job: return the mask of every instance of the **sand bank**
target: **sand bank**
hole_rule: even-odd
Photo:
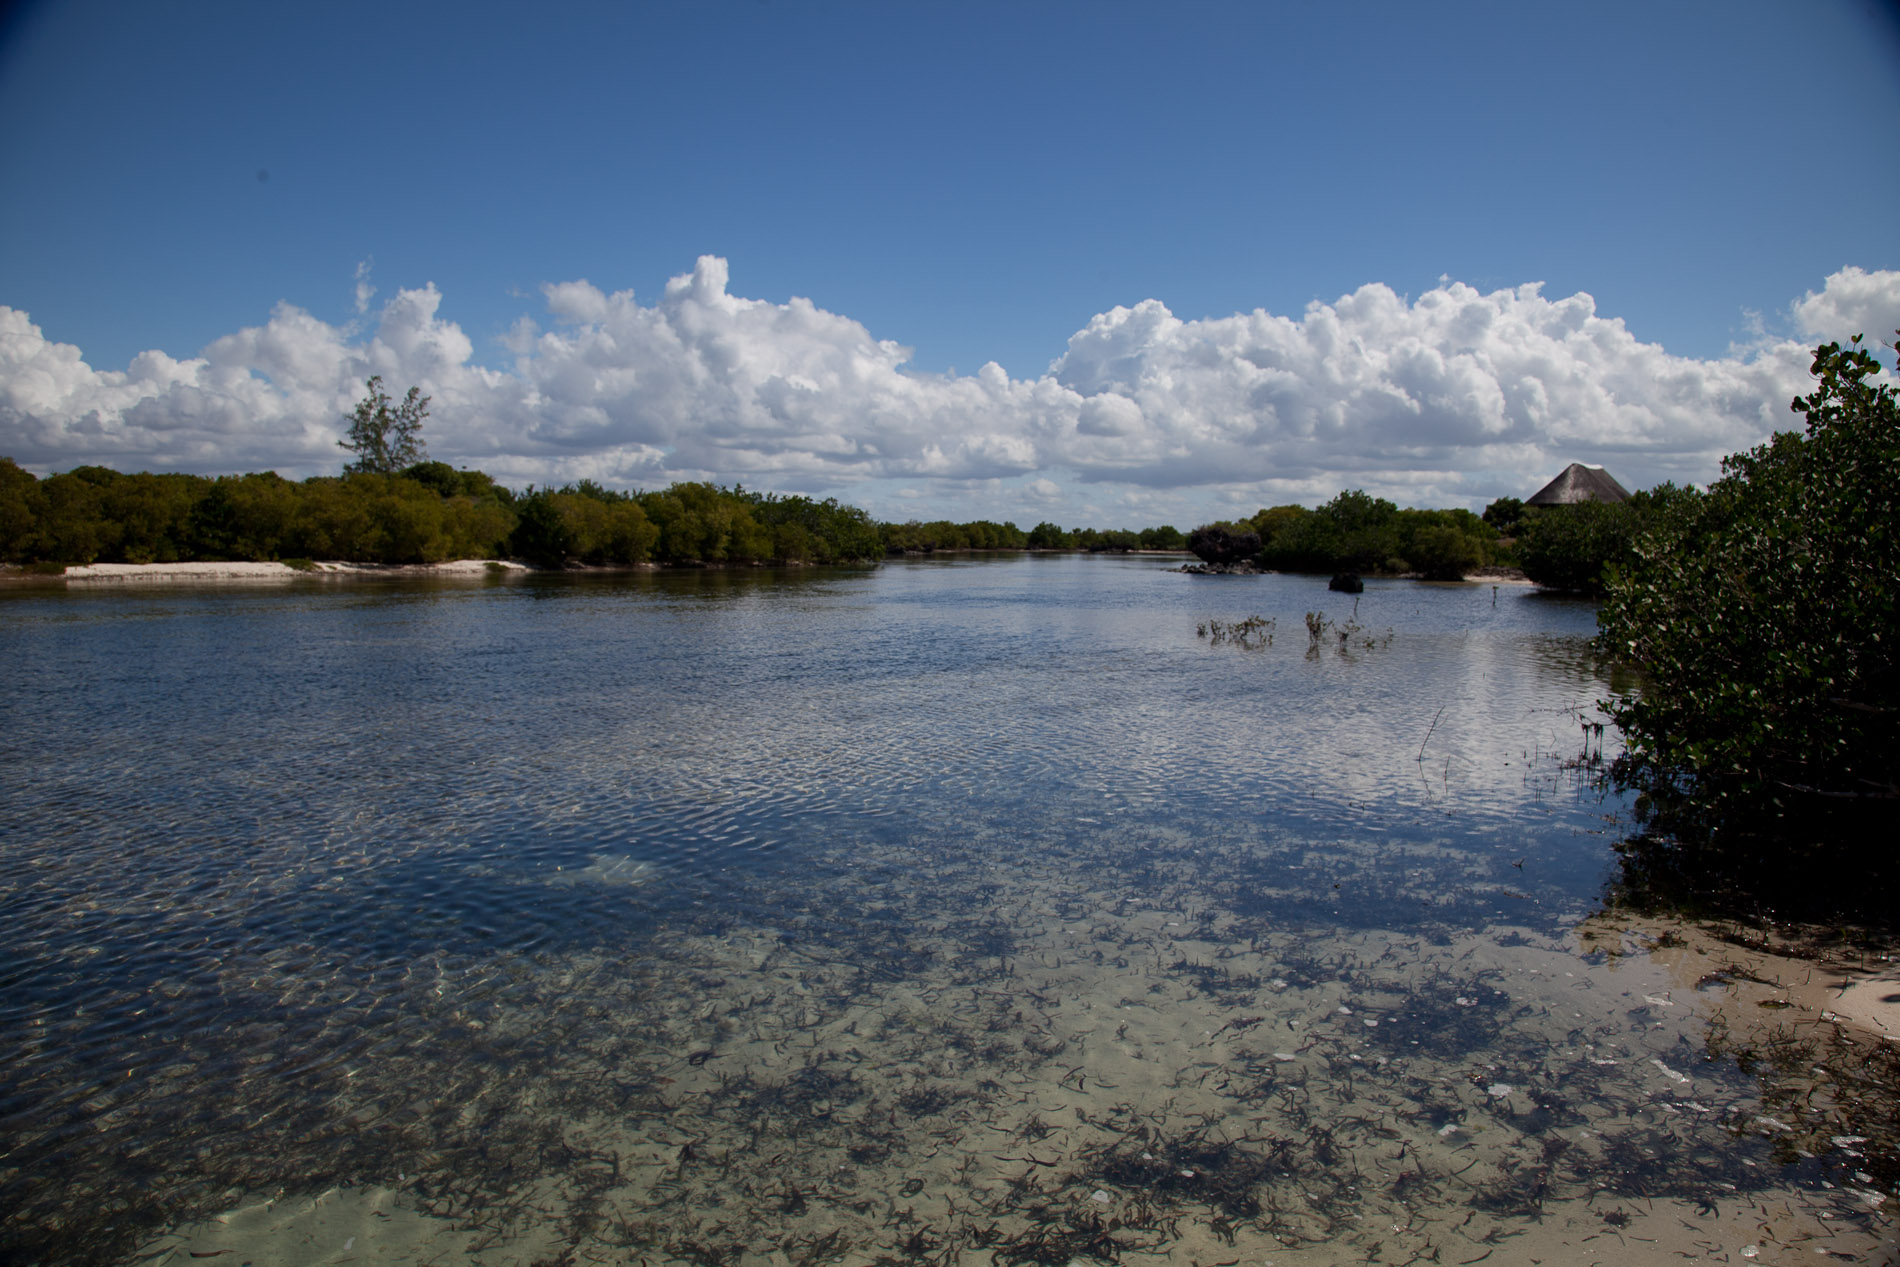
[[[1892,950],[1868,951],[1845,946],[1804,948],[1779,944],[1758,930],[1715,923],[1702,926],[1632,918],[1622,924],[1629,932],[1651,939],[1650,957],[1669,972],[1679,988],[1706,991],[1718,985],[1742,1015],[1755,1008],[1781,1013],[1792,1023],[1833,1025],[1867,1038],[1900,1044],[1900,958]]]
[[[300,569],[281,562],[199,562],[152,564],[96,564],[68,566],[62,577],[69,581],[134,583],[185,581],[272,581],[321,576],[353,575],[368,576],[448,576],[485,575],[494,571],[523,572],[530,570],[527,565],[511,561],[470,559],[418,565],[386,565],[339,562],[319,562]]]

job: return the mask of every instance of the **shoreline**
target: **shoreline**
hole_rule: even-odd
[[[214,581],[271,582],[321,577],[424,576],[467,577],[533,572],[527,564],[504,560],[464,559],[432,564],[389,565],[339,562],[319,562],[299,567],[279,562],[209,561],[177,563],[129,564],[100,563],[68,566],[62,573],[44,573],[23,569],[5,573],[8,579],[127,584]]]
[[[824,565],[816,565],[800,560],[763,562],[679,563],[588,564],[573,562],[557,567],[540,566],[511,559],[456,559],[430,564],[387,564],[340,561],[203,561],[140,564],[104,563],[67,565],[57,572],[44,565],[0,564],[0,585],[69,582],[128,584],[180,582],[273,582],[318,578],[461,578],[498,576],[650,573],[654,572],[757,571],[773,569],[797,570],[816,566],[874,566],[872,561]]]
[[[192,583],[277,583],[301,579],[434,578],[461,579],[542,574],[567,575],[648,573],[653,572],[758,571],[776,568],[795,570],[815,566],[803,561],[664,564],[651,562],[609,565],[571,563],[561,567],[542,567],[510,559],[462,559],[430,564],[387,564],[327,561],[292,564],[276,561],[207,561],[142,564],[102,563],[66,566],[62,571],[43,570],[32,566],[0,565],[0,586],[79,582],[85,585]]]
[[[1425,584],[1455,585],[1474,584],[1508,585],[1531,587],[1535,585],[1520,567],[1492,566],[1474,569],[1457,580],[1434,580],[1418,572],[1398,573],[1359,573],[1361,580],[1402,580]],[[1277,575],[1326,577],[1326,572],[1290,572],[1259,566],[1251,562],[1233,564],[1191,563],[1170,571],[1197,576],[1258,576]]]
[[[798,568],[811,565],[802,563],[766,564],[757,563],[588,565],[547,568],[505,559],[460,559],[431,564],[386,564],[327,561],[292,564],[276,561],[204,561],[141,564],[101,563],[68,565],[60,572],[0,563],[0,584],[67,582],[122,584],[189,582],[277,582],[318,577],[470,577],[540,573],[745,570],[774,566]],[[1377,578],[1440,584],[1532,585],[1519,568],[1483,568],[1456,582],[1429,582],[1414,573]],[[1190,563],[1173,570],[1193,575],[1258,575],[1281,574],[1254,567],[1232,568]],[[1151,557],[1181,556],[1182,551],[1124,551]],[[926,552],[908,552],[886,558],[930,557]],[[935,551],[939,554],[988,554],[992,551]],[[1055,551],[1038,553],[1085,553],[1078,551]]]

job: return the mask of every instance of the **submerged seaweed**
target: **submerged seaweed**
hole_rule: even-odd
[[[1189,1234],[1296,1245],[1352,1237],[1368,1212],[1455,1204],[1504,1226],[1576,1199],[1734,1201],[1771,1187],[1860,1173],[1893,1182],[1892,1070],[1792,1034],[1748,1049],[1661,1023],[1663,1008],[1638,1000],[1564,1019],[1504,965],[1547,944],[1516,934],[1460,945],[1493,947],[1488,967],[1417,938],[1271,933],[1184,885],[1126,889],[1098,841],[1087,925],[1065,931],[1049,915],[1072,893],[1055,858],[1025,875],[1006,908],[971,883],[989,869],[976,850],[909,895],[829,880],[822,934],[795,892],[760,932],[677,916],[640,944],[491,965],[416,964],[370,998],[297,970],[246,977],[248,1023],[176,1048],[182,1097],[132,1095],[91,1119],[125,1151],[61,1173],[20,1167],[5,1176],[13,1242],[44,1262],[116,1259],[182,1210],[216,1211],[236,1192],[402,1181],[416,1206],[499,1244],[545,1224],[570,1248],[594,1244],[695,1262],[733,1262],[768,1250],[813,1263],[858,1251],[882,1262],[945,1261],[978,1248],[1004,1263],[1106,1261]],[[136,1163],[160,1138],[196,1158],[190,1170]],[[1655,1100],[1672,1076],[1694,1084],[1695,1103]],[[1151,1067],[1160,1080],[1146,1093],[1126,1084],[1126,1070]],[[365,1049],[352,1036],[391,1029],[404,1037]],[[1153,851],[1130,855],[1131,874],[1152,875]],[[898,918],[849,919],[860,900]],[[1198,911],[1173,927],[1148,911]],[[298,1033],[296,1068],[274,1054]]]

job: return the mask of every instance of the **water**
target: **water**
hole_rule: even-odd
[[[1789,1245],[1861,1253],[1887,1233],[1834,1099],[1775,1111],[1800,1058],[1760,1072],[1780,1033],[1745,976],[1709,990],[1672,933],[1598,911],[1626,807],[1578,775],[1596,700],[1616,689],[1587,651],[1593,608],[1515,588],[1371,582],[1357,604],[1309,578],[1190,578],[1151,558],[1023,557],[824,572],[0,591],[0,937],[0,1256],[26,1261],[340,1261],[958,1262],[1470,1260],[1502,1244],[1563,1258],[1595,1236],[1680,1247],[1685,1226],[1773,1257]],[[1275,623],[1245,645],[1196,634],[1196,625],[1259,613]]]

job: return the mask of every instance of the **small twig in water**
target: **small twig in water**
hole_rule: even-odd
[[[1426,735],[1422,741],[1417,760],[1422,763],[1423,753],[1435,728],[1438,721],[1442,715],[1445,706],[1441,706],[1435,715]]]

